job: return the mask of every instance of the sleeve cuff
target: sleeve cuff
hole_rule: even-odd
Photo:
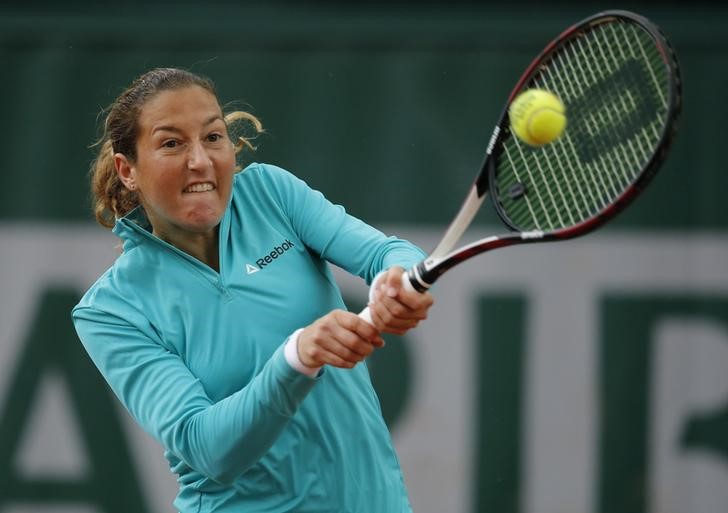
[[[318,375],[322,367],[309,367],[303,364],[300,359],[298,353],[298,340],[300,333],[304,330],[301,328],[292,333],[285,344],[284,351],[284,356],[287,362],[292,368],[301,373],[312,378]]]

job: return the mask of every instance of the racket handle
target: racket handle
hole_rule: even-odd
[[[374,324],[371,314],[370,308],[367,305],[358,315],[359,317],[371,325],[375,325]]]
[[[402,286],[406,291],[411,292],[416,292],[416,289],[412,285],[407,274],[406,270],[401,276]],[[370,309],[367,305],[358,315],[358,316],[373,326],[374,324],[371,314]],[[370,302],[374,300],[374,287],[370,287],[369,294],[369,300]],[[373,285],[377,285],[376,280]]]

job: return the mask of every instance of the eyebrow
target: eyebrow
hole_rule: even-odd
[[[154,127],[151,132],[152,136],[157,132],[161,131],[165,131],[179,133],[182,131],[180,129],[174,126],[170,125],[164,125],[162,126]],[[216,114],[209,118],[204,122],[203,127],[205,127],[213,123],[218,120],[224,121],[220,115]]]

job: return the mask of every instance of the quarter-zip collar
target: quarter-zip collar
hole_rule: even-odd
[[[141,204],[122,217],[117,220],[112,230],[123,242],[123,248],[125,252],[145,242],[150,242],[160,250],[171,252],[191,265],[211,282],[217,288],[222,292],[227,293],[224,276],[225,265],[223,248],[229,236],[230,226],[230,206],[229,204],[218,227],[218,243],[219,273],[201,261],[153,234],[151,224]]]

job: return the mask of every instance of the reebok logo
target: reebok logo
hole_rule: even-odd
[[[249,264],[246,264],[247,273],[250,274],[262,269],[284,254],[285,252],[294,247],[294,243],[287,239],[283,243],[274,247],[272,251],[266,255],[256,260],[257,268]]]

